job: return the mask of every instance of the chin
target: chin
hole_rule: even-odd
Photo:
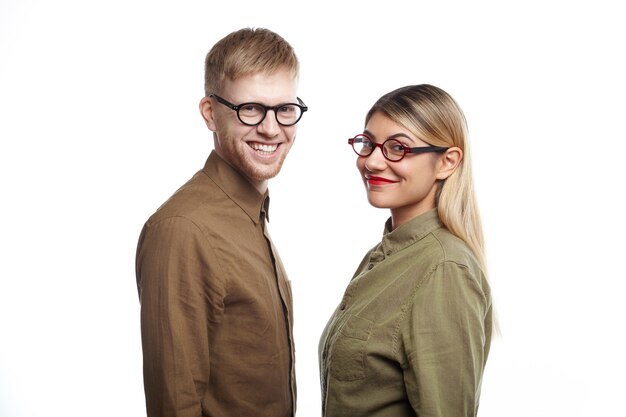
[[[270,166],[264,165],[261,166],[257,165],[253,165],[248,167],[247,172],[248,176],[252,179],[259,181],[264,181],[268,180],[277,176],[281,170],[282,164],[276,166],[274,165]]]
[[[384,209],[389,208],[389,205],[384,203],[384,202],[379,200],[379,199],[374,198],[370,198],[368,195],[368,201],[373,207],[378,208]]]

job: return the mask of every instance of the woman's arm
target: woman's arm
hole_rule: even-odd
[[[489,349],[491,330],[491,301],[486,282],[482,277],[475,277],[467,267],[453,262],[443,262],[426,278],[415,292],[402,324],[402,339],[406,362],[404,366],[404,380],[409,400],[418,417],[428,417],[475,416],[478,408],[481,382],[485,363]]]

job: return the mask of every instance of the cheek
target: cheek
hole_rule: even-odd
[[[395,174],[412,182],[423,183],[434,182],[435,166],[435,160],[428,158],[430,155],[418,155],[412,159],[406,158],[393,166],[393,169]]]
[[[358,171],[362,174],[364,171],[365,162],[365,158],[361,157],[357,157],[356,162],[356,166]]]
[[[282,130],[285,136],[290,142],[294,142],[296,138],[297,130],[297,125],[292,126],[282,127]]]
[[[253,138],[255,137],[255,127],[248,126],[238,123],[237,124],[233,123],[229,123],[224,126],[224,130],[231,139],[235,141],[239,141]]]

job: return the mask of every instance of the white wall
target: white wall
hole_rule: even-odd
[[[300,95],[310,108],[301,121],[298,140],[279,177],[272,181],[272,233],[294,285],[300,417],[320,415],[316,349],[319,335],[364,252],[379,239],[387,212],[368,207],[346,139],[361,130],[365,112],[382,93],[407,84],[432,83],[445,89],[459,101],[469,121],[477,187],[486,231],[491,279],[504,336],[494,341],[484,380],[481,417],[626,416],[623,400],[626,359],[623,252],[625,248],[624,192],[625,114],[624,14],[616,1],[342,2],[237,2],[182,1],[112,0],[99,2],[80,0],[0,0],[0,417],[67,416],[145,416],[134,258],[137,237],[145,219],[203,164],[213,144],[196,108],[203,93],[203,58],[210,47],[225,34],[245,26],[267,27],[283,35],[296,49],[302,64]]]

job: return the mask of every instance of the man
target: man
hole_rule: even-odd
[[[266,230],[269,204],[268,179],[277,175],[295,139],[297,123],[307,108],[296,95],[299,64],[292,47],[280,36],[266,29],[242,29],[228,35],[216,44],[207,55],[205,66],[205,96],[200,103],[200,112],[214,138],[214,147],[203,169],[197,173],[151,216],[142,230],[137,249],[136,270],[141,306],[141,324],[144,361],[144,382],[148,416],[259,416],[278,417],[295,415],[295,392],[292,299],[289,284],[282,264]]]

